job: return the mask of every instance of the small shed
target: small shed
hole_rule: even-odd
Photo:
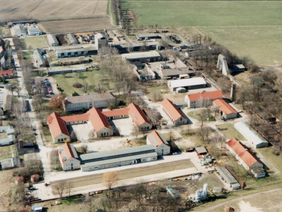
[[[42,212],[42,208],[41,204],[37,204],[32,206],[32,211],[38,212]]]
[[[35,175],[32,175],[30,180],[31,180],[32,183],[40,181],[39,180],[39,175],[37,174],[33,174]]]
[[[24,182],[24,178],[20,176],[21,177],[17,177],[15,180],[15,184],[18,185],[19,185],[19,184]]]
[[[198,147],[194,149],[196,150],[194,151],[196,151],[198,155],[203,155],[207,154],[207,151],[205,147]]]

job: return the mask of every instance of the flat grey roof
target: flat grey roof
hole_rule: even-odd
[[[69,33],[68,32],[67,37],[72,44],[78,44],[78,42],[76,38],[73,34]]]
[[[70,70],[74,71],[79,70],[83,70],[85,69],[86,71],[86,66],[82,64],[83,65],[79,65],[65,66],[57,66],[51,67],[48,69],[49,70],[47,71],[52,73],[53,72],[62,71],[66,71]]]
[[[176,68],[172,69],[162,69],[161,71],[164,77],[167,77],[175,75],[190,74],[195,72],[192,70],[187,69],[189,68],[185,69],[181,69]]]
[[[133,160],[144,158],[157,157],[157,153],[155,152],[151,152],[153,153],[148,153],[136,155],[124,157],[112,159],[104,160],[95,162],[91,162],[81,165],[81,168],[91,167],[96,166],[103,165],[107,164],[116,163]]]
[[[15,25],[14,28],[15,32],[17,35],[22,34],[26,34],[25,28],[23,26],[19,25]]]
[[[17,167],[20,165],[20,160],[18,156],[14,156],[14,157],[7,159],[1,160],[1,163],[2,169],[8,168],[12,168]]]
[[[207,152],[207,151],[205,147],[198,147],[194,149],[200,154],[208,153]]]
[[[140,38],[151,37],[161,37],[161,36],[155,33],[142,33],[138,34],[134,34]]]
[[[90,51],[96,50],[98,49],[94,46],[87,46],[73,45],[75,46],[70,46],[64,47],[66,46],[60,47],[56,47],[54,48],[57,53],[71,52],[75,52]]]
[[[94,94],[79,96],[71,96],[66,98],[67,102],[69,103],[73,103],[86,102],[92,100],[96,101],[103,100],[111,100],[113,99],[114,101],[115,97],[110,93],[94,93]]]
[[[132,147],[128,148],[118,149],[110,151],[105,151],[96,153],[92,153],[84,154],[80,155],[80,157],[82,161],[101,158],[115,156],[119,157],[117,156],[120,155],[133,153],[132,154],[139,152],[152,150],[155,151],[155,149],[154,145],[144,145],[142,146]]]
[[[78,155],[74,146],[72,145],[70,145],[71,150],[73,154],[74,158],[78,158]]]
[[[234,185],[233,186],[235,185],[238,186],[236,185],[240,186],[238,182],[237,181],[226,168],[222,167],[216,167],[216,169],[219,173],[224,179],[224,180],[230,184]]]
[[[41,33],[41,30],[37,28],[28,28],[27,31],[30,32],[36,32]]]
[[[160,57],[160,54],[156,51],[150,51],[150,52],[134,53],[123,54],[122,56],[126,59],[136,59],[145,58]]]
[[[51,45],[52,44],[54,43],[58,45],[59,43],[55,35],[53,34],[49,34],[47,35],[47,39]]]
[[[201,77],[196,77],[194,78],[184,79],[176,80],[172,80],[168,81],[168,83],[171,87],[175,88],[176,87],[183,87],[190,86],[205,85],[207,84],[205,80]]]

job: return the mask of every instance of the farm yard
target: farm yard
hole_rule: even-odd
[[[49,33],[68,33],[75,32],[90,31],[101,30],[105,28],[107,29],[111,28],[115,28],[111,25],[110,20],[110,18],[106,17],[101,17],[99,18],[78,19],[76,20],[68,20],[52,21],[40,22],[38,25],[44,32]]]
[[[82,18],[99,17],[106,16],[106,12],[107,8],[108,0],[99,0],[89,1],[83,0],[78,3],[75,1],[69,1],[71,0],[64,1],[54,0],[50,1],[32,0],[27,1],[23,0],[17,0],[16,5],[14,1],[10,1],[0,0],[1,8],[1,15],[2,21],[14,20],[22,18],[34,19],[39,20],[50,20],[69,19]]]

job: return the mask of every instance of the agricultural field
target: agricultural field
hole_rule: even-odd
[[[129,9],[133,10],[139,14],[139,25],[143,25],[146,26],[158,24],[158,26],[173,26],[177,27],[184,26],[245,26],[250,25],[254,26],[267,25],[281,25],[281,21],[282,14],[280,10],[282,6],[282,2],[273,2],[239,1],[134,1],[129,0],[124,2],[124,4],[128,4]]]
[[[45,32],[48,33],[66,33],[77,32],[90,31],[101,30],[110,28],[114,28],[113,27],[110,22],[110,18],[106,17],[99,17],[95,18],[82,19],[72,20],[68,20],[48,21],[42,22],[37,25]]]
[[[235,53],[239,56],[249,56],[254,59],[256,63],[261,64],[273,65],[282,63],[282,59],[280,56],[282,53],[282,43],[280,42],[282,38],[282,26],[253,26],[249,27],[237,26],[235,27],[198,27],[196,28],[206,35],[209,35],[216,42],[227,47],[231,51]]]
[[[54,0],[50,1],[32,0],[27,1],[23,0],[17,0],[17,4],[13,1],[0,0],[1,10],[0,10],[2,17],[6,17],[3,21],[19,19],[23,17],[30,19],[43,20],[50,20],[69,19],[82,18],[97,17],[106,16],[106,12],[107,8],[108,0],[96,0],[90,1],[84,0],[80,0],[79,3],[77,1],[65,0],[67,1]]]

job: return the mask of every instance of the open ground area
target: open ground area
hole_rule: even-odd
[[[235,128],[233,124],[228,123],[228,124],[217,125],[217,127],[224,136],[228,139],[230,139],[234,137],[241,141],[246,141],[246,138]]]
[[[29,37],[22,39],[21,40],[21,46],[23,50],[29,49],[31,50],[35,48],[47,48],[48,46],[48,44],[47,44],[45,36],[39,36],[35,37]]]
[[[42,22],[39,24],[39,28],[40,26],[44,32],[49,33],[64,33],[79,32],[86,31],[103,30],[104,28],[108,29],[110,28],[114,28],[110,23],[110,18],[106,17],[103,17],[99,18],[82,19],[74,20],[68,20],[52,21]]]
[[[35,0],[27,0],[29,1],[19,0],[16,4],[12,1],[8,2],[4,0],[0,0],[1,8],[1,18],[5,21],[23,18],[23,17],[31,19],[44,20],[52,20],[65,19],[82,18],[97,17],[106,16],[106,13],[108,0],[100,0],[88,1],[82,0],[79,4],[75,1],[68,0],[63,2],[58,0],[47,1]]]
[[[123,180],[138,177],[142,177],[142,176],[154,174],[167,172],[176,170],[185,169],[192,167],[194,167],[190,160],[185,159],[187,160],[182,160],[178,161],[163,163],[156,165],[134,168],[125,169],[121,171],[118,171],[118,176],[119,180]],[[74,178],[67,180],[72,183],[73,183],[74,187],[78,187],[85,186],[93,184],[97,184],[102,183],[103,179],[103,174],[97,174],[95,175],[93,171],[93,175],[86,176],[84,177]]]
[[[101,83],[100,78],[100,71],[98,71],[95,69],[92,71],[90,71],[78,73],[69,73],[65,74],[65,76],[61,74],[54,75],[52,76],[56,81],[56,82],[60,88],[61,87],[66,95],[70,95],[74,92],[76,92],[81,95],[85,94],[85,92],[83,90],[83,88],[75,88],[72,86],[73,84],[78,82],[82,84],[83,86],[86,82],[89,86],[94,86],[95,88],[99,84]],[[79,76],[81,75],[82,77]]]

